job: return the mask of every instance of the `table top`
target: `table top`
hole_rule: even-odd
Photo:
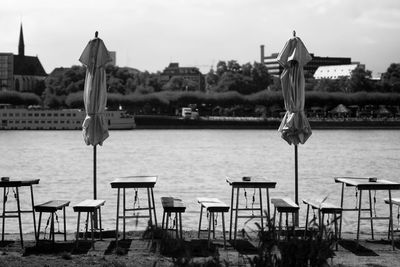
[[[244,177],[226,177],[226,182],[228,182],[232,187],[249,188],[275,188],[277,182],[273,182],[261,177],[249,177],[249,176],[245,178],[250,178],[250,180],[243,180]]]
[[[17,187],[26,186],[30,186],[34,184],[39,184],[40,179],[28,179],[24,180],[20,179],[11,179],[8,181],[0,181],[0,187]]]
[[[157,181],[157,176],[126,176],[128,177],[123,177],[117,178],[113,181],[111,183],[111,187],[114,188],[150,188],[154,187],[154,186]]]
[[[390,181],[383,179],[376,179],[376,181],[370,181],[370,178],[342,177],[336,177],[334,178],[336,183],[343,183],[347,185],[348,186],[355,186],[357,189],[362,190],[400,190],[400,183],[398,183]]]

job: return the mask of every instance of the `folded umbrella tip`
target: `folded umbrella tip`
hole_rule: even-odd
[[[95,38],[98,38],[98,31],[96,31],[95,34]]]

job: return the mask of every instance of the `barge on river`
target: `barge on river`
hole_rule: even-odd
[[[86,115],[85,111],[78,109],[59,109],[61,110],[44,109],[36,107],[17,107],[7,104],[0,104],[0,130],[82,130],[82,124]],[[125,111],[126,110],[106,110],[105,115],[108,125],[108,129],[113,130],[117,130],[134,129],[136,126],[134,117]]]

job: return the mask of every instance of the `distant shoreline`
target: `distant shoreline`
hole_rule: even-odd
[[[229,118],[213,120],[204,118],[194,119],[185,119],[173,116],[143,115],[135,115],[136,129],[278,129],[281,122],[277,119],[243,118]],[[311,129],[361,129],[400,129],[400,120],[361,120],[347,119],[343,120],[340,119],[336,120],[310,120]]]

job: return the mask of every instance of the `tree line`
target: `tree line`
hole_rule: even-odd
[[[179,76],[171,79],[165,79],[161,72],[152,73],[139,71],[132,68],[124,68],[110,65],[106,67],[108,93],[108,106],[114,106],[121,105],[136,112],[160,113],[171,114],[178,108],[192,104],[209,108],[235,106],[252,106],[254,111],[255,105],[274,106],[283,107],[283,100],[279,78],[270,75],[265,65],[257,62],[241,64],[234,60],[218,62],[215,69],[211,69],[204,77],[204,83],[200,85],[194,81],[185,79]],[[388,68],[380,82],[372,81],[371,72],[362,68],[356,68],[349,79],[330,80],[326,79],[317,80],[313,79],[306,79],[306,106],[332,106],[337,104],[372,105],[398,105],[400,92],[400,64],[393,63]],[[32,93],[0,92],[0,102],[24,105],[31,104],[37,104],[52,108],[83,108],[82,94],[86,69],[82,66],[72,66],[71,68],[57,69],[47,78],[43,84]]]

